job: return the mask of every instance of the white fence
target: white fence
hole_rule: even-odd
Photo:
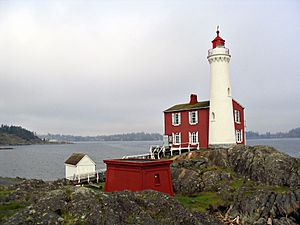
[[[86,182],[88,182],[96,180],[97,184],[98,183],[101,175],[105,173],[106,169],[101,169],[95,172],[90,173],[74,174],[73,176],[67,177],[65,178],[68,180],[73,181],[79,183],[88,181]]]

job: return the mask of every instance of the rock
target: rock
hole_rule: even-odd
[[[265,146],[257,146],[253,147],[247,146],[236,146],[235,148],[228,150],[227,156],[228,166],[232,168],[236,172],[249,178],[253,180],[267,183],[275,185],[294,187],[300,187],[300,159],[292,157],[278,151],[271,147]]]
[[[183,168],[172,168],[171,172],[173,187],[174,192],[179,193],[186,194],[190,194],[202,191],[204,189],[204,185],[202,181],[201,176],[195,171]]]
[[[107,225],[114,224],[138,224],[155,225],[159,224],[206,225],[216,225],[220,223],[209,216],[197,212],[193,212],[185,208],[174,198],[168,195],[159,192],[153,191],[131,192],[127,191],[114,193],[105,193],[100,191],[96,191],[85,187],[74,187],[66,186],[60,189],[49,191],[43,191],[39,194],[40,198],[34,203],[19,211],[3,223],[6,224],[23,224],[25,220],[25,224],[103,224]]]
[[[262,225],[267,223],[268,218],[272,219],[273,225],[300,224],[300,159],[294,158],[281,153],[270,147],[264,146],[237,146],[230,149],[221,149],[191,152],[187,154],[180,155],[171,166],[173,186],[175,193],[180,195],[178,199],[188,200],[190,205],[195,206],[197,211],[192,211],[184,207],[174,198],[168,195],[154,191],[106,193],[84,187],[75,187],[70,185],[68,181],[62,180],[47,182],[40,180],[24,180],[15,183],[3,190],[4,195],[0,199],[1,204],[16,203],[20,204],[11,216],[0,221],[1,224],[109,224],[144,224],[148,225],[173,224],[186,224],[213,225],[222,224],[221,220],[228,222],[239,216],[243,225],[251,224]],[[199,206],[201,201],[205,202],[204,206]],[[206,212],[200,212],[200,208],[206,210]]]
[[[300,224],[300,159],[291,157],[279,152],[272,147],[264,146],[257,146],[253,147],[245,146],[237,146],[230,149],[220,149],[204,151],[197,151],[179,156],[174,162],[171,169],[172,173],[173,185],[175,193],[194,195],[203,191],[209,191],[215,193],[224,201],[218,201],[218,205],[212,206],[212,213],[219,210],[224,216],[230,205],[234,206],[228,213],[229,218],[234,218],[239,214],[244,224],[265,224],[269,216],[272,216],[274,223],[281,224]],[[224,203],[219,206],[220,202]]]
[[[240,146],[240,145],[230,149],[220,149],[192,152],[188,154],[184,154],[178,157],[175,162],[175,168],[182,167],[198,171],[206,167],[215,166],[225,168],[230,168],[239,175],[249,178],[254,181],[258,181],[275,185],[293,187],[300,187],[300,159],[292,157],[278,151],[272,147],[264,146]],[[194,166],[198,163],[197,162],[201,163],[202,168]]]

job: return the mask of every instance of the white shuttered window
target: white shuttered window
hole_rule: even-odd
[[[198,132],[189,132],[189,143],[192,144],[198,144]]]
[[[181,133],[172,133],[173,140],[173,144],[180,144],[181,142]]]
[[[193,124],[197,124],[198,122],[198,112],[196,111],[192,111],[190,112],[189,113],[189,123],[193,125]]]
[[[181,114],[179,113],[172,113],[172,125],[176,125],[174,126],[179,125],[181,124]]]
[[[236,130],[236,142],[238,143],[242,143],[243,139],[243,130]]]
[[[234,110],[234,119],[236,123],[240,123],[241,122],[240,117],[240,111],[238,110]]]

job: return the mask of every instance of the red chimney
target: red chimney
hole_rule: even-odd
[[[195,94],[191,94],[190,97],[190,104],[194,104],[198,103],[197,99],[197,95]]]

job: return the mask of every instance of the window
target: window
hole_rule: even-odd
[[[192,144],[198,144],[198,132],[189,132],[189,143]]]
[[[238,110],[234,110],[234,119],[236,123],[240,123],[240,111]]]
[[[241,130],[236,130],[236,142],[238,143],[242,143],[243,139],[243,131]]]
[[[173,138],[173,144],[180,144],[181,142],[181,133],[174,133],[172,134]]]
[[[231,95],[230,88],[228,88],[227,91],[228,96],[230,97]]]
[[[198,112],[196,111],[191,111],[193,112],[189,112],[189,123],[192,124],[197,124],[198,122]]]
[[[212,112],[212,121],[215,121],[215,114],[216,113]]]
[[[180,113],[172,113],[172,125],[180,125],[181,121],[181,118]]]

